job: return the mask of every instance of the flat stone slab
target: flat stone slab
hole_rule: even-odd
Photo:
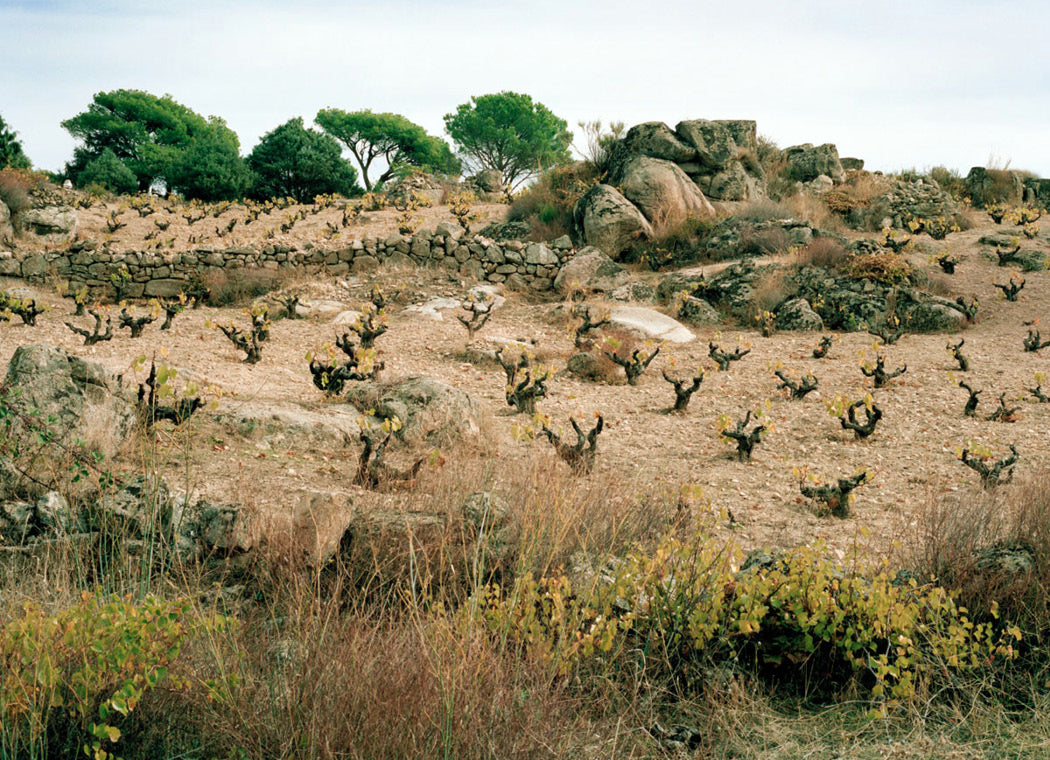
[[[452,309],[458,309],[462,300],[458,299],[445,297],[437,297],[421,304],[414,304],[409,306],[404,309],[405,313],[418,314],[434,321],[443,321],[444,319],[440,311]]]
[[[240,434],[258,438],[263,447],[319,448],[330,451],[356,444],[360,429],[358,423],[361,413],[354,407],[348,404],[329,404],[316,411],[297,406],[263,402],[233,403],[218,411],[215,416],[219,422],[228,425]]]
[[[674,343],[686,343],[695,339],[695,335],[687,328],[679,322],[670,317],[655,310],[643,307],[625,306],[617,306],[610,311],[610,321],[616,325],[639,332],[651,338]]]
[[[465,299],[448,297],[435,297],[423,303],[413,304],[405,308],[404,312],[410,314],[416,314],[435,321],[445,321],[441,312],[453,309],[461,314],[461,306]],[[498,287],[491,285],[480,285],[471,289],[470,293],[477,299],[491,299],[493,303],[493,312],[505,303],[505,298],[499,294]]]
[[[296,310],[298,315],[303,318],[313,319],[323,321],[333,320],[347,308],[345,304],[337,301],[325,300],[319,300],[317,301],[309,301],[299,304]]]

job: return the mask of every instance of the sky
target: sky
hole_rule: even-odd
[[[880,0],[876,2],[763,0],[531,1],[463,0],[424,2],[417,0],[259,0],[152,2],[121,0],[0,1],[0,112],[36,167],[57,171],[71,158],[75,143],[59,123],[86,109],[94,93],[124,88],[165,94],[205,116],[221,116],[238,135],[246,155],[262,135],[297,115],[309,123],[320,108],[398,112],[443,138],[443,116],[476,95],[508,90],[527,93],[567,121],[582,145],[578,121],[667,122],[698,119],[756,119],[759,133],[781,145],[835,142],[841,155],[864,158],[868,169],[887,171],[945,166],[965,173],[972,166],[1007,166],[1050,176],[1050,3],[1045,0]]]

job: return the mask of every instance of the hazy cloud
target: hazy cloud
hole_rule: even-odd
[[[0,51],[0,114],[22,137],[28,156],[39,166],[57,170],[72,154],[73,142],[58,123],[84,109],[95,92],[125,87],[169,94],[200,113],[223,116],[239,135],[246,154],[262,134],[296,115],[310,119],[323,106],[399,112],[442,135],[442,116],[473,95],[510,89],[529,93],[575,126],[580,119],[675,122],[688,118],[754,118],[761,132],[784,146],[800,142],[836,142],[842,154],[864,157],[871,168],[888,170],[943,164],[963,170],[994,158],[1049,175],[1050,54],[1037,36],[1050,26],[1050,4],[1026,2],[913,1],[872,3],[747,1],[735,2],[536,2],[509,4],[464,0],[457,2],[189,2],[158,4],[111,2],[0,2],[0,23],[8,41]]]

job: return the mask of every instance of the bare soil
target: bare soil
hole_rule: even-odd
[[[938,243],[925,239],[931,251],[949,246],[962,263],[948,281],[953,292],[981,299],[979,322],[959,335],[907,335],[892,346],[876,347],[874,337],[861,333],[838,334],[829,357],[818,361],[810,354],[820,335],[779,332],[765,339],[752,329],[698,329],[692,343],[666,346],[637,385],[589,383],[559,371],[538,408],[571,437],[568,417],[602,412],[606,421],[594,472],[581,478],[585,487],[616,483],[622,498],[702,489],[705,498],[689,500],[691,510],[726,513],[719,525],[746,547],[801,544],[820,538],[843,553],[858,545],[882,553],[915,532],[918,512],[944,492],[977,492],[978,476],[958,462],[956,450],[972,439],[1003,455],[1013,443],[1022,454],[1017,475],[1046,473],[1050,467],[1050,406],[1027,399],[1036,373],[1050,371],[1050,348],[1039,354],[1024,352],[1025,322],[1041,319],[1050,334],[1050,272],[1031,272],[1017,303],[1007,303],[992,285],[1010,277],[976,241],[982,234],[1010,231],[987,223]],[[0,367],[21,344],[48,342],[120,372],[132,388],[146,373],[133,362],[142,355],[180,369],[179,379],[212,388],[216,404],[191,425],[191,444],[165,429],[159,435],[160,455],[176,479],[214,499],[236,501],[276,515],[288,512],[302,488],[347,492],[357,505],[398,503],[410,506],[432,488],[435,479],[488,460],[494,471],[565,468],[544,440],[521,435],[526,419],[505,405],[503,370],[491,361],[468,361],[478,352],[465,352],[466,332],[449,310],[439,322],[403,310],[435,296],[461,297],[471,285],[443,271],[411,270],[337,281],[302,281],[299,285],[309,301],[333,300],[357,309],[374,279],[404,288],[400,302],[388,307],[390,330],[377,341],[386,379],[426,374],[477,396],[487,412],[481,442],[449,447],[441,474],[426,468],[414,490],[374,493],[350,486],[359,448],[313,449],[225,428],[213,422],[215,413],[255,403],[322,411],[334,404],[312,385],[304,354],[332,341],[344,329],[319,319],[275,321],[260,363],[251,367],[213,325],[248,320],[239,310],[204,308],[182,312],[169,333],[152,326],[136,341],[122,329],[112,341],[88,348],[62,323],[72,319],[72,303],[43,288],[32,289],[49,309],[34,328],[0,322]],[[564,303],[507,293],[507,300],[475,339],[476,347],[496,345],[497,338],[533,341],[542,360],[561,367],[574,350]],[[859,489],[849,518],[818,516],[811,502],[800,497],[795,467],[829,480],[866,468],[874,477]],[[723,412],[735,419],[765,405],[772,428],[748,463],[737,461],[732,447],[719,440],[716,421]],[[871,438],[858,441],[828,413],[827,402],[840,393],[857,400],[870,391],[886,415]],[[667,414],[675,396],[659,371],[683,374],[703,365],[707,376],[685,415]],[[819,378],[820,388],[801,401],[788,400],[771,371],[774,362],[795,377],[811,372]],[[906,374],[876,392],[858,364],[884,352],[890,369],[907,364]],[[719,373],[706,353],[709,339],[727,346],[749,345],[752,353]],[[975,419],[962,415],[967,393],[956,386],[951,374],[984,391]],[[1021,410],[1014,423],[986,421],[1000,393]],[[386,211],[345,235],[359,237],[391,231]],[[961,336],[973,368],[964,375],[944,347]],[[925,253],[910,255],[913,264],[941,277]],[[444,208],[424,210],[428,225],[450,217]],[[104,212],[83,212],[84,229],[94,230]],[[1045,236],[1025,246],[1050,250]],[[638,271],[637,278],[657,281],[662,275]],[[2,288],[26,288],[20,281],[6,281]]]

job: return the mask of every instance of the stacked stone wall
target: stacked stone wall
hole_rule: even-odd
[[[338,248],[306,247],[302,249],[280,245],[268,245],[260,249],[241,247],[221,248],[202,246],[187,251],[140,251],[117,252],[82,242],[72,244],[68,250],[23,254],[0,252],[0,276],[16,277],[32,281],[57,276],[78,287],[85,285],[93,289],[111,287],[112,277],[125,270],[131,276],[127,294],[132,297],[175,297],[192,277],[216,270],[230,271],[243,268],[290,269],[330,276],[367,273],[382,265],[441,267],[478,280],[504,284],[517,289],[550,290],[562,264],[575,254],[567,235],[549,244],[513,240],[498,242],[479,235],[468,238],[443,225],[436,232],[424,231],[411,235],[392,234],[384,238],[366,238]]]

